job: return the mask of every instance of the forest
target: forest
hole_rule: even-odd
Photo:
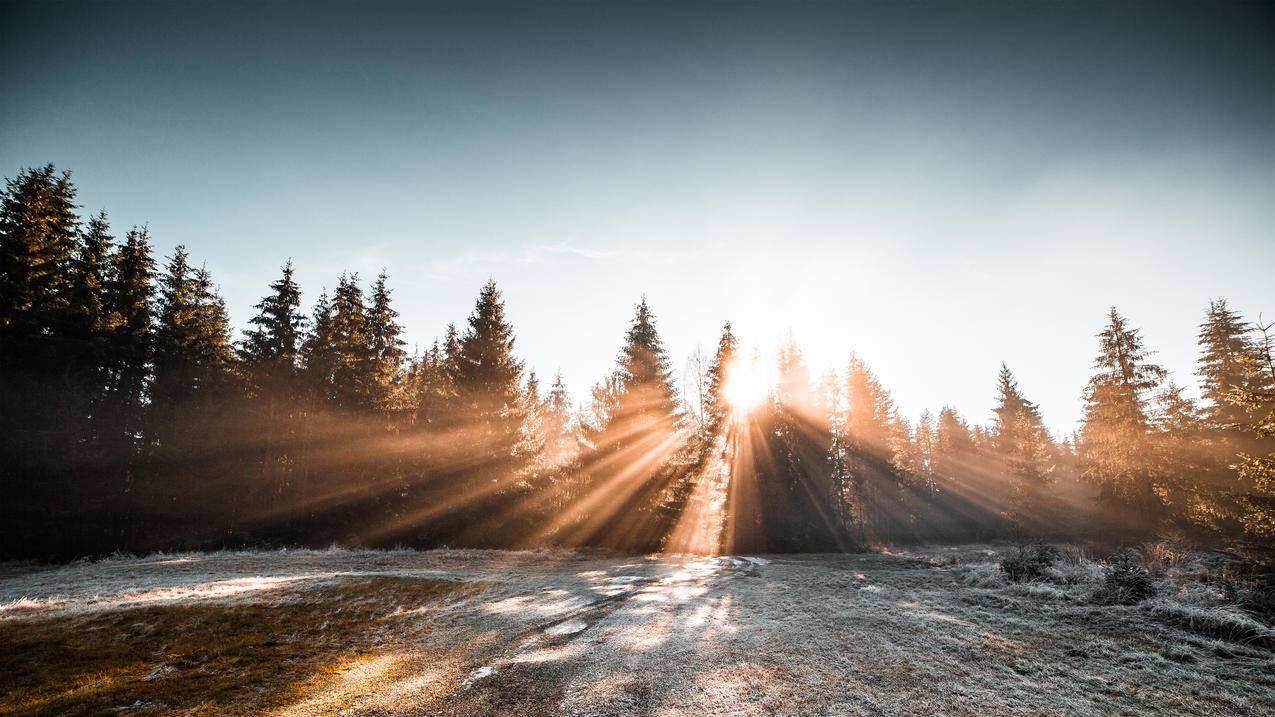
[[[618,356],[586,397],[569,396],[561,375],[545,382],[522,365],[501,292],[493,280],[480,288],[471,314],[420,354],[407,354],[389,276],[341,275],[306,308],[289,259],[237,336],[210,272],[182,246],[158,258],[146,226],[113,230],[105,212],[82,216],[71,174],[49,165],[18,171],[0,195],[0,489],[0,558],[65,559],[116,552],[256,546],[598,547],[629,551],[732,553],[851,551],[877,545],[1012,540],[1133,540],[1177,534],[1208,544],[1269,543],[1275,535],[1275,339],[1271,326],[1217,298],[1183,322],[1199,322],[1198,401],[1170,379],[1132,321],[1115,307],[1096,321],[1095,357],[1080,428],[1071,436],[1052,436],[1008,365],[1000,367],[993,420],[982,424],[946,407],[910,420],[902,415],[864,357],[849,356],[843,370],[814,377],[795,342],[776,349],[773,385],[740,389],[750,361],[728,323],[683,390],[658,331],[657,309],[641,298],[627,327],[616,326]]]

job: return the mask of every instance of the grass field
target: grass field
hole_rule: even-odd
[[[707,715],[1270,714],[1275,712],[1275,655],[1268,627],[1206,595],[1204,587],[1166,584],[1156,598],[1128,606],[1098,605],[1091,596],[1103,567],[1077,557],[1037,581],[1009,583],[996,566],[1002,547],[967,546],[884,553],[746,558],[628,557],[600,553],[464,551],[343,551],[232,552],[119,558],[54,567],[7,565],[0,574],[0,714],[29,715],[328,715],[626,715]]]

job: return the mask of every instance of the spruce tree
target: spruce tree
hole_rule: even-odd
[[[934,473],[944,478],[958,478],[972,469],[974,462],[974,453],[975,449],[973,437],[969,427],[954,408],[946,406],[940,410],[936,425],[932,463]]]
[[[24,358],[37,362],[48,362],[47,347],[37,349],[34,344],[66,336],[71,289],[72,265],[78,246],[76,191],[68,172],[60,173],[50,164],[43,167],[21,171],[16,178],[8,180],[0,198],[0,345],[12,361],[22,357],[11,354],[16,351],[34,352]]]
[[[723,326],[722,332],[708,372],[708,385],[705,397],[705,432],[709,437],[718,435],[724,428],[730,412],[730,408],[724,395],[731,371],[735,370],[738,359],[738,340],[733,334],[730,322],[726,321]]]
[[[112,426],[116,427],[116,435],[130,442],[136,441],[140,430],[149,381],[151,359],[154,347],[152,306],[155,298],[155,266],[147,229],[134,227],[126,236],[125,240],[110,258],[110,270],[104,297],[107,328],[106,344],[106,393],[102,415],[102,431]]]
[[[522,365],[513,355],[515,337],[512,327],[506,319],[503,299],[494,281],[488,281],[482,288],[464,334],[457,339],[449,336],[449,342],[456,340],[455,346],[448,345],[449,363],[454,360],[455,408],[470,440],[479,466],[497,473],[518,470],[525,463],[527,447],[523,445],[526,435],[527,408],[523,394]]]
[[[1137,508],[1148,521],[1156,519],[1162,502],[1156,491],[1155,476],[1148,443],[1150,424],[1148,401],[1167,373],[1149,360],[1151,354],[1144,346],[1140,334],[1112,306],[1108,316],[1108,325],[1099,335],[1099,352],[1094,365],[1096,372],[1085,391],[1085,412],[1078,448],[1078,460],[1082,475],[1100,487],[1105,500]]]
[[[330,326],[330,346],[332,362],[332,393],[335,404],[344,410],[367,410],[375,407],[378,395],[370,332],[367,320],[367,310],[357,274],[342,274],[332,300]]]
[[[570,398],[560,370],[556,375],[542,406],[542,431],[545,438],[544,443],[543,459],[548,466],[561,466],[573,460],[579,447],[575,434]]]
[[[206,268],[193,269],[183,246],[177,246],[160,280],[160,295],[153,356],[154,380],[152,391],[152,408],[157,414],[156,430],[163,433],[173,414],[184,406],[208,401],[223,387],[235,358],[229,335],[229,323],[223,300],[216,293]]]
[[[1204,321],[1200,326],[1198,338],[1201,351],[1197,373],[1201,380],[1202,397],[1205,401],[1204,417],[1215,430],[1230,433],[1241,431],[1249,418],[1244,406],[1230,400],[1233,391],[1246,388],[1250,379],[1252,358],[1256,348],[1250,337],[1251,325],[1229,307],[1225,299],[1211,300]]]
[[[592,419],[583,433],[589,447],[583,461],[589,487],[584,491],[582,509],[593,513],[587,523],[585,541],[639,549],[655,549],[676,521],[678,502],[686,475],[673,473],[670,463],[680,446],[677,434],[681,420],[668,358],[646,298],[638,304],[613,374],[593,389]],[[610,515],[595,514],[602,505]]]
[[[1247,447],[1239,456],[1238,473],[1246,488],[1246,493],[1241,500],[1244,510],[1241,520],[1247,532],[1269,538],[1275,535],[1275,333],[1271,333],[1275,324],[1256,326],[1257,339],[1247,361],[1248,377],[1242,386],[1233,388],[1227,399],[1244,409],[1248,417],[1244,430],[1248,440]]]
[[[316,301],[309,324],[309,329],[302,344],[301,350],[303,369],[302,374],[314,399],[324,405],[334,400],[333,379],[337,359],[336,354],[333,312],[332,303],[326,290],[322,290]]]
[[[997,381],[997,404],[994,410],[995,417],[991,439],[995,455],[999,457],[1007,477],[1017,490],[1029,490],[1039,487],[1048,481],[1053,467],[1051,459],[1052,442],[1044,428],[1038,407],[1023,395],[1012,372],[1003,362]]]
[[[371,374],[375,405],[384,408],[391,408],[402,404],[396,395],[400,376],[406,355],[402,348],[406,343],[400,338],[402,329],[397,322],[398,312],[391,306],[391,293],[387,286],[387,273],[382,270],[372,288],[371,302],[368,307],[366,320],[370,345]]]
[[[111,272],[111,256],[114,240],[111,236],[105,210],[90,219],[83,231],[70,267],[70,296],[69,300],[74,338],[86,346],[94,355],[95,359],[100,360],[108,323],[108,312],[106,306],[106,295]]]
[[[252,328],[246,331],[239,352],[256,392],[279,392],[290,393],[295,387],[295,381],[299,367],[306,320],[300,309],[302,292],[295,281],[293,263],[289,259],[282,269],[282,276],[270,284],[271,293],[254,306],[257,312],[249,321]]]

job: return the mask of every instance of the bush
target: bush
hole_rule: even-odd
[[[1013,553],[1002,558],[1000,567],[1010,581],[1017,582],[1040,580],[1045,578],[1049,569],[1054,565],[1060,555],[1055,546],[1039,544],[1025,546],[1018,546]]]
[[[1156,583],[1143,564],[1142,557],[1137,551],[1128,550],[1116,555],[1111,562],[1103,583],[1094,596],[1094,601],[1106,604],[1133,605],[1155,596],[1157,592]]]

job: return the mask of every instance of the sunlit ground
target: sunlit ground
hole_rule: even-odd
[[[1082,599],[1086,585],[1009,585],[995,581],[994,548],[976,547],[895,554],[747,557],[620,557],[597,553],[469,551],[226,553],[109,560],[48,570],[12,567],[0,573],[0,714],[283,715],[453,714],[458,715],[1069,714],[1268,714],[1275,709],[1275,657],[1259,639],[1204,632],[1158,607],[1095,607]]]

